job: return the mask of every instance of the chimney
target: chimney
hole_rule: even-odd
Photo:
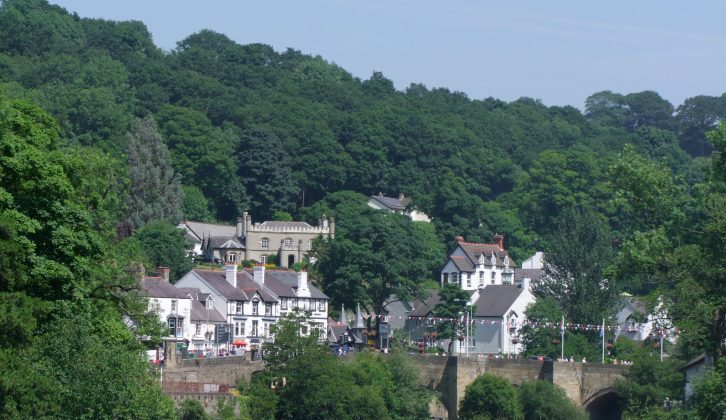
[[[405,199],[405,195],[402,193],[400,193],[399,196],[399,201],[401,201],[401,202]]]
[[[504,250],[504,236],[499,234],[495,234],[493,238],[494,243],[502,250]]]
[[[159,276],[166,282],[170,282],[170,276],[171,268],[167,267],[157,267],[157,271]]]
[[[264,284],[265,273],[265,269],[264,265],[259,264],[261,265],[256,265],[253,270],[253,276],[254,282],[258,283],[259,284]]]
[[[464,237],[462,236],[456,236],[454,240],[456,244],[457,243],[460,243],[464,242]]]
[[[226,264],[225,265],[225,277],[228,283],[232,285],[233,287],[237,287],[237,264],[235,263],[228,263]]]
[[[301,270],[297,274],[297,297],[310,297],[311,295],[310,290],[308,286],[308,279],[306,271]]]
[[[239,238],[243,237],[243,228],[245,220],[246,219],[242,216],[238,216],[240,217],[237,217],[236,231],[236,236]]]
[[[335,232],[335,217],[330,217],[329,228],[329,236],[331,239],[334,238]]]
[[[322,228],[328,228],[328,220],[326,214],[322,214],[321,220]]]

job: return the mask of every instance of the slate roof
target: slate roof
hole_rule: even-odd
[[[236,239],[232,237],[212,237],[208,239],[209,245],[214,249],[245,249],[244,245]]]
[[[298,273],[290,270],[265,270],[265,285],[274,293],[280,297],[298,297],[296,292],[297,292]],[[328,299],[330,298],[308,281],[308,286],[311,293],[311,298],[318,299]],[[253,279],[253,271],[249,269],[246,269],[242,271],[251,279]]]
[[[266,221],[260,224],[261,227],[272,227],[293,229],[306,228],[311,228],[312,226],[305,222],[297,221]]]
[[[450,259],[459,270],[463,272],[474,272],[474,267],[471,262],[467,257],[463,256],[451,256]]]
[[[264,285],[257,283],[252,279],[238,272],[237,284],[251,300],[257,293],[263,302],[278,302],[279,300],[273,291],[265,283]]]
[[[193,322],[197,321],[201,322],[220,323],[225,323],[226,321],[225,317],[216,309],[207,310],[203,303],[195,299],[192,300],[191,321]]]
[[[216,271],[210,270],[194,269],[193,272],[209,284],[215,290],[228,300],[250,300],[249,298],[241,288],[232,286],[226,279],[225,271]],[[238,286],[239,284],[240,274],[238,271]]]
[[[496,261],[495,259],[496,266],[502,267],[505,266],[504,261],[505,257],[509,256],[509,268],[516,268],[516,263],[506,250],[500,249],[497,244],[485,244],[481,243],[459,242],[458,245],[464,252],[473,264],[478,262],[480,254],[484,254],[485,258],[491,258],[492,254],[496,254]],[[489,264],[488,259],[485,263]]]
[[[490,285],[479,291],[479,297],[474,304],[476,308],[474,317],[503,317],[523,291],[521,288],[510,285]]]
[[[375,195],[368,197],[372,200],[378,201],[382,205],[392,210],[396,210],[401,211],[405,210],[411,202],[410,198],[399,199],[399,198],[390,197],[379,195]]]
[[[182,225],[186,225],[188,229],[194,233],[198,238],[215,237],[225,237],[227,238],[236,237],[236,226],[232,225],[224,225],[190,221],[181,222]]]
[[[515,268],[514,279],[515,283],[519,283],[525,278],[529,278],[534,283],[539,282],[544,274],[544,270],[540,269],[527,269]]]
[[[189,298],[188,294],[183,290],[175,287],[170,283],[160,277],[146,276],[142,282],[142,294],[152,298]]]
[[[433,291],[429,297],[423,301],[419,300],[414,302],[414,308],[409,314],[410,317],[425,317],[431,312],[435,309],[436,305],[442,301],[437,291]]]

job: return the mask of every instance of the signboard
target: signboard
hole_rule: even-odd
[[[215,342],[218,344],[228,343],[230,339],[230,335],[231,329],[228,325],[222,324],[217,324],[215,327]]]

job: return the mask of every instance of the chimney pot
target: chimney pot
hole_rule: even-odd
[[[260,284],[264,284],[265,272],[265,266],[260,264],[259,264],[254,267],[253,272],[253,278],[256,283]]]
[[[164,281],[169,282],[170,282],[170,274],[171,268],[169,267],[157,267],[157,270],[159,275]]]
[[[493,238],[494,243],[502,250],[504,250],[504,236],[499,234],[495,234]]]
[[[228,263],[226,264],[225,265],[225,277],[228,283],[232,285],[233,287],[237,287],[237,264],[235,263]]]

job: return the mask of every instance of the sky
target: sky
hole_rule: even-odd
[[[652,89],[677,107],[687,98],[699,95],[721,96],[726,90],[726,1],[641,0],[575,1],[555,0],[539,1],[441,0],[303,0],[226,1],[150,0],[49,0],[83,17],[117,20],[139,20],[146,24],[157,46],[170,52],[184,38],[203,29],[210,29],[226,35],[240,44],[263,43],[282,51],[291,48],[334,62],[360,79],[368,79],[374,71],[380,71],[401,90],[413,83],[463,92],[471,99],[495,98],[511,102],[524,96],[541,100],[546,105],[570,105],[583,109],[586,98],[596,92],[607,90],[624,94]]]

